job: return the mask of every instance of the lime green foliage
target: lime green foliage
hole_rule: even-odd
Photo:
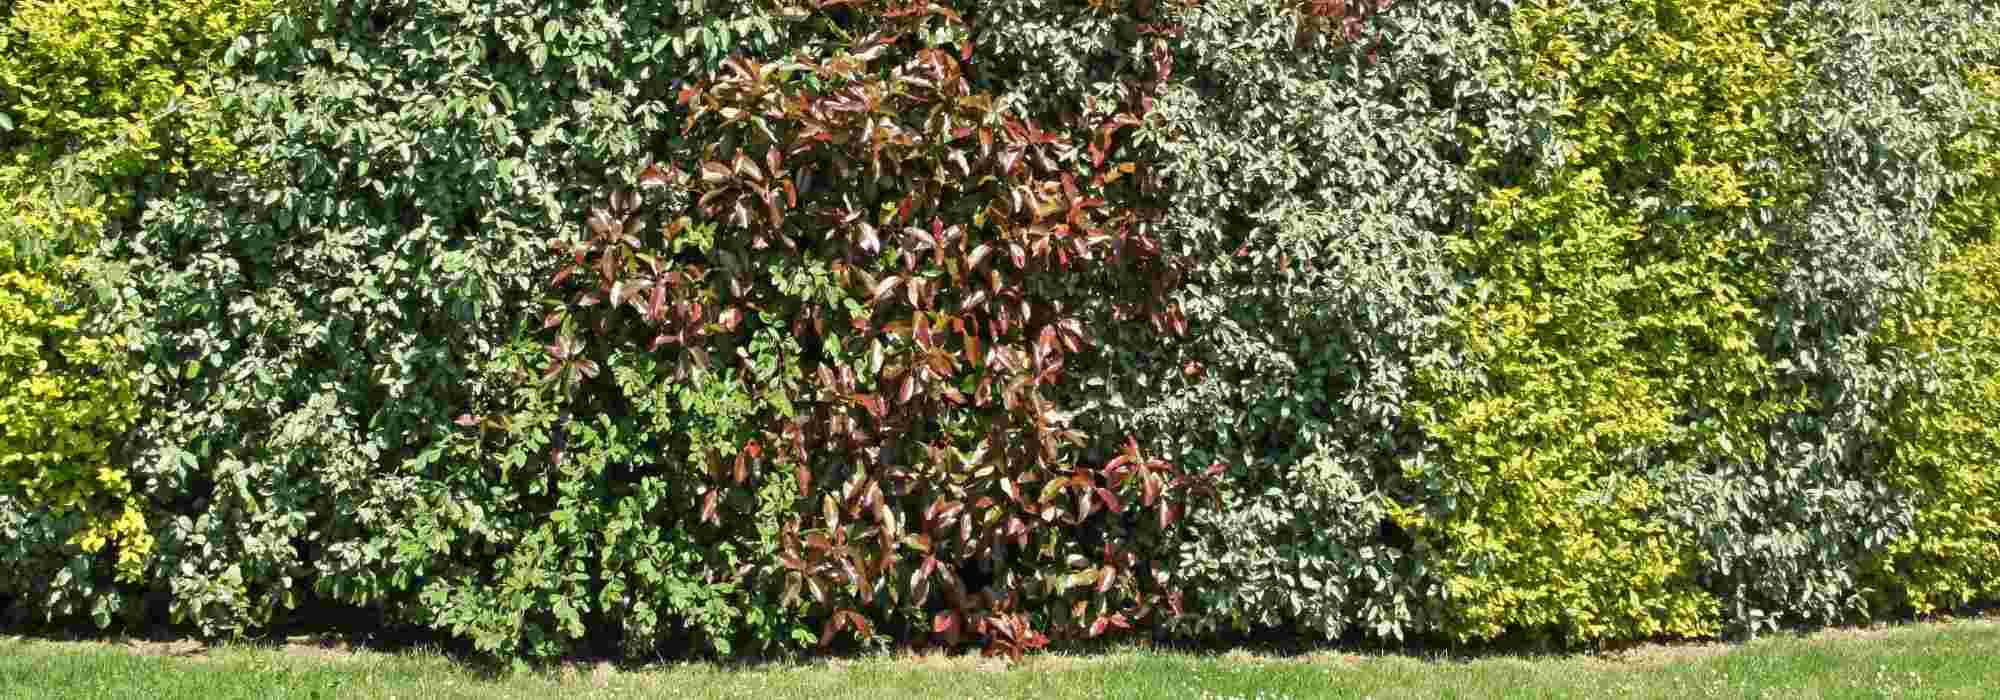
[[[82,316],[72,296],[61,285],[41,276],[14,271],[0,273],[0,379],[0,449],[0,495],[20,499],[56,518],[79,516],[84,522],[69,544],[91,554],[115,543],[119,578],[136,579],[151,547],[151,538],[124,469],[111,460],[108,448],[112,438],[129,427],[135,417],[133,383],[122,369],[121,350],[112,340],[79,331]]]
[[[206,105],[205,81],[225,45],[274,6],[270,0],[18,0],[0,8],[0,553],[11,566],[0,578],[0,592],[32,598],[49,614],[88,611],[100,625],[122,605],[108,581],[138,583],[156,543],[129,463],[113,458],[115,443],[135,422],[138,404],[121,331],[114,330],[90,290],[108,279],[91,255],[97,241],[135,219],[135,192],[162,189],[193,165],[224,162],[232,152],[220,114]]]
[[[1969,179],[1965,186],[1949,201],[1939,207],[1936,224],[1946,239],[1954,243],[1990,242],[2000,231],[2000,68],[1985,66],[1968,70],[1967,82],[1984,97],[1986,110],[1967,133],[1952,142],[1944,153],[1944,160],[1951,171]]]
[[[1656,516],[1660,480],[1695,468],[1718,453],[1758,461],[1761,427],[1794,403],[1761,391],[1771,370],[1760,349],[1758,301],[1771,284],[1752,212],[1781,204],[1797,189],[1774,164],[1787,157],[1770,124],[1773,107],[1796,86],[1794,59],[1771,42],[1768,5],[1721,0],[1588,4],[1557,0],[1524,5],[1513,18],[1518,80],[1549,104],[1550,151],[1523,167],[1490,150],[1476,163],[1493,187],[1477,205],[1478,227],[1449,246],[1454,262],[1474,279],[1466,301],[1451,315],[1450,334],[1472,360],[1467,368],[1431,368],[1419,374],[1418,418],[1444,447],[1435,462],[1409,466],[1406,475],[1442,491],[1439,507],[1402,510],[1400,522],[1443,549],[1438,564],[1449,596],[1446,630],[1460,638],[1494,637],[1512,628],[1557,632],[1572,639],[1710,634],[1718,630],[1718,603],[1695,583],[1696,542]]]
[[[149,138],[143,127],[175,100],[186,98],[190,89],[184,72],[213,58],[209,54],[271,8],[270,0],[171,0],[164,2],[128,0],[19,0],[6,23],[7,54],[0,77],[15,97],[9,108],[16,129],[30,139],[45,140],[72,137],[94,143]]]
[[[46,257],[77,245],[88,245],[109,222],[129,213],[131,181],[147,175],[181,172],[192,163],[216,162],[233,151],[214,110],[207,108],[203,77],[226,43],[273,9],[274,0],[18,0],[0,20],[0,231],[17,252]]]
[[[1965,251],[1943,266],[1929,303],[1885,325],[1894,346],[1935,359],[1938,364],[1938,390],[1924,392],[1902,405],[1890,422],[1896,446],[1892,466],[1900,486],[1922,496],[1913,529],[1890,547],[1877,572],[1889,590],[1903,591],[1903,603],[1921,614],[2000,596],[2000,425],[1993,421],[2000,413],[2000,283],[2000,245],[1984,242]]]
[[[1938,225],[1947,240],[1966,246],[1943,265],[1931,289],[1886,322],[1878,339],[1885,347],[1935,362],[1935,381],[1898,404],[1889,421],[1894,450],[1890,470],[1899,487],[1920,496],[1913,529],[1880,557],[1876,573],[1884,590],[1902,592],[1900,603],[1921,614],[2000,597],[2000,426],[1994,418],[2000,415],[2000,243],[1993,234],[2000,231],[2000,112],[1988,111],[1972,131],[1954,142],[1946,154],[1955,171],[1970,176],[1970,183],[1937,212]],[[1988,69],[1972,73],[1971,80],[2000,109],[2000,72]]]

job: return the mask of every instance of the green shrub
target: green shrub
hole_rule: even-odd
[[[272,0],[15,0],[0,15],[0,231],[18,256],[48,260],[94,244],[99,232],[133,214],[134,190],[143,181],[159,182],[196,165],[218,163],[234,151],[216,114],[208,105],[205,78],[224,46],[276,7]]]
[[[1750,631],[1866,615],[1879,598],[1925,610],[1990,596],[1992,541],[1983,335],[1992,107],[1960,75],[1989,76],[1996,34],[1991,4],[1565,0],[1368,3],[1328,0],[634,3],[330,0],[258,20],[249,5],[181,4],[195,25],[98,22],[80,34],[186,33],[116,75],[166,76],[7,98],[16,181],[16,259],[62,260],[106,233],[87,284],[40,286],[52,273],[9,275],[11,359],[133,422],[51,451],[19,440],[31,470],[0,489],[0,553],[32,563],[0,577],[0,591],[42,614],[142,613],[140,594],[203,633],[255,632],[316,605],[456,635],[495,655],[777,652],[810,644],[982,640],[993,654],[1127,630],[1198,635],[1268,626],[1320,637],[1553,637],[1568,643]],[[26,426],[85,408],[16,401]],[[92,46],[52,41],[35,56],[84,55]],[[72,117],[46,106],[62,99],[99,105]]]
[[[1927,615],[2000,597],[2000,480],[1995,477],[1996,454],[2000,454],[2000,434],[1989,422],[2000,399],[2000,383],[1994,379],[2000,360],[1991,339],[2000,326],[1992,311],[2000,296],[1990,281],[2000,269],[2000,251],[1991,243],[1979,243],[1958,254],[1940,271],[1932,309],[1893,320],[1894,344],[1938,362],[1938,388],[1904,402],[1889,421],[1894,447],[1892,462],[1895,484],[1919,498],[1912,528],[1882,552],[1870,581],[1890,596],[1890,610],[1908,609]]]
[[[1699,575],[1720,600],[1728,629],[1753,633],[1780,625],[1830,623],[1869,614],[1864,566],[1878,552],[1909,532],[1916,502],[1885,475],[1884,406],[1922,379],[1924,368],[1895,356],[1871,353],[1868,343],[1890,308],[1915,294],[1937,268],[1931,217],[1958,176],[1938,156],[1974,113],[1972,93],[1959,78],[1966,61],[1992,52],[1993,7],[1986,3],[1785,3],[1778,6],[1800,55],[1802,90],[1775,120],[1811,189],[1803,206],[1760,213],[1757,228],[1771,239],[1768,255],[1782,262],[1763,305],[1770,333],[1762,341],[1775,373],[1771,394],[1806,401],[1804,409],[1784,416],[1767,431],[1764,460],[1716,460],[1688,478],[1666,482],[1668,518],[1693,532],[1704,551]]]
[[[1507,12],[1503,3],[1397,2],[1359,24],[1358,39],[1299,33],[1301,3],[1217,0],[1191,8],[1172,83],[1159,108],[1184,129],[1158,136],[1175,195],[1160,228],[1165,249],[1190,264],[1176,297],[1187,311],[1190,336],[1172,344],[1120,339],[1110,343],[1113,361],[1089,367],[1087,419],[1136,432],[1144,444],[1176,463],[1226,463],[1220,507],[1199,511],[1175,562],[1200,601],[1176,627],[1185,634],[1272,627],[1329,639],[1356,632],[1392,639],[1433,632],[1439,603],[1428,557],[1390,518],[1400,464],[1428,444],[1406,415],[1412,373],[1420,364],[1448,361],[1437,334],[1458,286],[1445,265],[1443,240],[1461,225],[1474,189],[1457,142],[1459,125],[1503,118],[1511,109],[1492,79]]]
[[[576,406],[556,387],[535,382],[545,368],[540,328],[556,260],[548,255],[551,240],[576,238],[606,173],[668,144],[677,80],[717,68],[726,47],[783,52],[772,14],[748,4],[641,3],[600,11],[591,3],[444,3],[390,0],[320,4],[274,19],[232,53],[240,73],[217,89],[217,105],[240,117],[232,138],[262,170],[233,167],[204,171],[194,187],[154,201],[140,230],[113,243],[132,265],[126,299],[139,319],[140,396],[148,408],[137,430],[137,464],[160,519],[151,582],[170,596],[172,617],[218,635],[280,622],[303,604],[319,600],[466,637],[488,652],[551,654],[588,644],[697,636],[730,640],[751,615],[773,619],[761,634],[782,638],[781,622],[732,580],[749,555],[688,524],[694,498],[675,477],[633,485],[618,477],[670,459],[680,398],[652,391],[631,406]],[[474,438],[454,422],[469,413],[500,420],[497,445]],[[620,376],[636,387],[661,387],[665,377],[638,358]],[[687,398],[724,410],[729,397],[705,390]]]

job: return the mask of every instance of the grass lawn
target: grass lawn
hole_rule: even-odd
[[[811,700],[917,698],[1417,698],[1560,697],[1730,698],[2000,697],[2000,618],[1768,638],[1745,645],[1648,646],[1615,654],[1537,658],[1490,657],[1464,661],[1322,652],[1291,657],[1238,652],[1214,655],[1134,649],[1086,656],[1039,655],[1013,667],[975,657],[884,656],[735,669],[696,664],[627,669],[582,666],[498,675],[479,673],[438,654],[335,650],[310,645],[222,646],[50,641],[0,635],[0,698],[138,698],[185,699],[354,697],[441,700],[449,698],[799,698]]]

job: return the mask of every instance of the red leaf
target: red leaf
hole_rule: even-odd
[[[704,182],[712,183],[720,183],[730,179],[732,172],[728,165],[713,161],[701,163],[701,175]]]
[[[973,249],[967,258],[966,265],[968,270],[974,269],[980,266],[993,251],[992,245],[987,243],[982,243]]]
[[[934,634],[953,634],[960,628],[959,616],[953,612],[941,612],[935,617],[933,625]]]
[[[855,632],[857,636],[864,637],[871,636],[872,630],[872,625],[867,618],[854,611],[846,611],[845,614],[848,618],[848,624]]]
[[[1107,463],[1102,471],[1108,477],[1114,474],[1118,473],[1120,467],[1134,461],[1134,455],[1129,451],[1114,458]]]
[[[599,235],[607,237],[615,235],[622,230],[609,212],[601,208],[593,208],[589,214],[588,223],[591,229]]]
[[[988,293],[984,290],[979,290],[970,295],[960,303],[960,313],[968,313],[972,310],[980,306],[986,299]]]
[[[1115,513],[1121,513],[1123,509],[1122,503],[1113,492],[1105,488],[1100,487],[1096,489],[1097,496],[1104,504],[1106,508]]]
[[[887,299],[903,281],[900,277],[892,275],[879,281],[871,292],[871,304],[878,304]]]
[[[704,522],[719,524],[718,512],[719,508],[719,491],[711,487],[705,497],[700,520]]]
[[[641,187],[649,188],[665,186],[669,184],[669,177],[655,164],[648,166],[640,175],[638,180]]]
[[[782,226],[784,222],[784,214],[777,202],[777,191],[766,191],[762,198],[765,205],[768,224],[774,227]],[[790,241],[788,237],[781,240]]]

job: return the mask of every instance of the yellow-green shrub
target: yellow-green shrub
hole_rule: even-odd
[[[162,119],[183,119],[199,110],[186,109],[186,101],[198,98],[199,78],[223,46],[275,9],[275,0],[16,0],[0,28],[0,86],[5,88],[7,120],[0,125],[16,132],[12,139],[51,143],[70,138],[85,145],[129,141],[142,152],[158,140],[151,128]],[[226,148],[226,140],[206,144]]]
[[[275,7],[272,0],[18,0],[0,6],[0,557],[11,565],[0,576],[0,596],[34,599],[32,607],[51,615],[87,612],[101,625],[123,604],[110,580],[138,583],[154,545],[142,494],[136,493],[130,464],[113,457],[118,440],[135,421],[138,403],[121,331],[106,322],[91,290],[105,282],[93,253],[98,241],[136,222],[138,192],[164,192],[191,167],[227,162],[236,151],[226,136],[227,118],[209,105],[208,86],[225,46]]]
[[[1950,200],[1938,208],[1936,226],[1947,242],[1961,244],[1991,241],[2000,230],[2000,67],[1982,66],[1968,71],[1967,82],[1985,98],[1985,111],[1974,120],[1973,128],[1950,144],[1943,156],[1947,167],[1968,180]]]
[[[1772,281],[1753,214],[1790,200],[1798,188],[1784,172],[1785,149],[1771,127],[1774,107],[1797,87],[1795,58],[1773,41],[1769,4],[1728,0],[1672,0],[1656,3],[1588,3],[1548,0],[1524,4],[1514,16],[1515,72],[1531,97],[1548,105],[1546,152],[1527,158],[1489,148],[1476,165],[1491,188],[1477,205],[1475,229],[1449,245],[1454,263],[1471,285],[1446,331],[1470,358],[1467,367],[1432,367],[1420,373],[1416,416],[1443,449],[1406,469],[1406,477],[1440,490],[1439,507],[1401,509],[1400,523],[1440,550],[1437,563],[1446,591],[1444,630],[1459,638],[1492,638],[1510,630],[1557,633],[1571,640],[1713,634],[1721,627],[1718,601],[1697,579],[1695,536],[1658,515],[1662,481],[1724,453],[1749,461],[1760,459],[1760,430],[1793,403],[1765,391],[1771,369],[1759,343],[1767,334],[1757,307]]]
[[[1947,245],[1960,246],[1942,266],[1930,290],[1887,320],[1878,339],[1885,351],[1903,352],[1928,361],[1935,372],[1932,383],[1898,401],[1888,420],[1892,452],[1890,473],[1898,487],[1919,497],[1913,529],[1890,547],[1876,563],[1877,585],[1883,592],[1901,594],[1888,603],[1924,614],[1981,601],[2000,599],[2000,243],[1993,234],[2000,231],[2000,72],[1988,67],[1971,73],[1969,80],[1990,98],[1989,110],[1971,132],[1956,140],[1945,155],[1954,171],[1969,176],[1969,184],[1937,211],[1937,225]]]
[[[1874,571],[1883,590],[1902,594],[1889,603],[1925,614],[1978,601],[2000,598],[2000,425],[1993,418],[2000,415],[2000,244],[1986,242],[1969,247],[1942,268],[1928,308],[1891,321],[1892,342],[1905,350],[1926,355],[1938,363],[1938,387],[1906,401],[1889,421],[1895,446],[1892,463],[1899,486],[1921,496],[1912,530],[1887,550]]]
[[[114,338],[96,336],[79,327],[84,319],[69,285],[32,272],[0,271],[0,494],[38,508],[49,518],[79,517],[81,524],[68,544],[85,553],[97,553],[109,545],[117,545],[116,567],[121,579],[136,579],[151,547],[151,537],[124,468],[111,460],[110,445],[135,419],[134,383],[124,370],[123,351]],[[75,273],[73,260],[61,266],[58,273]]]
[[[0,19],[0,235],[20,253],[43,262],[90,243],[107,224],[130,213],[131,189],[139,177],[178,174],[191,164],[219,162],[234,150],[224,133],[220,114],[208,107],[204,81],[225,45],[275,8],[275,0],[16,0]]]

